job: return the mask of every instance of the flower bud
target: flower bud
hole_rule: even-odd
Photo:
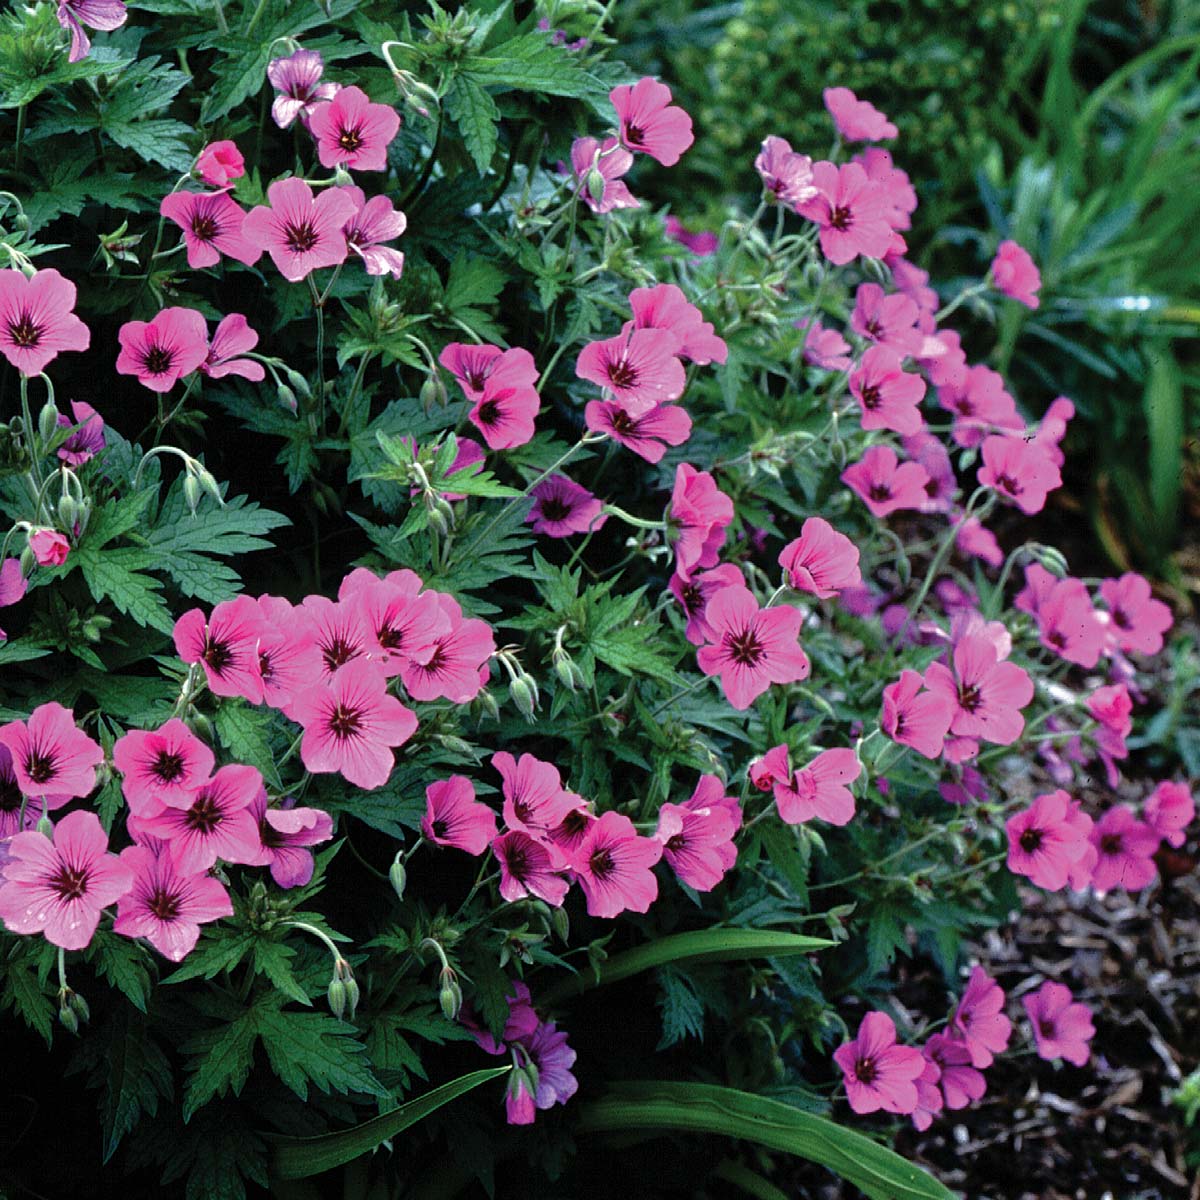
[[[426,415],[430,414],[435,406],[440,402],[438,383],[434,377],[429,377],[422,385],[419,392],[419,400]]]
[[[570,929],[569,917],[565,908],[560,906],[551,910],[551,924],[555,934],[564,943],[568,942]]]
[[[429,524],[440,537],[447,537],[449,533],[449,526],[442,512],[435,505],[430,505],[428,511],[428,518]]]
[[[327,999],[331,1012],[339,1021],[343,1020],[347,1002],[347,991],[346,984],[335,974],[330,980],[327,991]]]
[[[79,1022],[78,1017],[70,1006],[65,997],[60,995],[60,1005],[58,1013],[59,1022],[72,1034],[78,1034]]]
[[[606,186],[606,182],[598,167],[592,166],[586,174],[586,185],[589,196],[598,206],[603,200]]]
[[[281,405],[285,407],[294,414],[298,412],[298,401],[297,396],[291,387],[285,384],[279,384],[277,391],[277,398]]]
[[[354,1020],[361,993],[360,987],[355,978],[351,975],[344,983],[348,1016],[349,1020]]]
[[[198,737],[211,744],[215,741],[212,723],[207,716],[193,709],[191,716],[187,719],[187,723]]]
[[[22,573],[27,579],[31,575],[36,564],[36,559],[31,548],[27,545],[22,551],[19,560]]]
[[[388,873],[389,880],[399,900],[403,900],[407,879],[406,869],[403,860],[403,852],[398,852],[395,857]]]
[[[535,688],[531,686],[533,682],[528,675],[523,674],[514,678],[509,685],[509,695],[514,704],[527,721],[533,722],[537,704],[537,700]]]
[[[484,689],[477,695],[476,699],[481,709],[490,717],[495,720],[499,719],[500,712],[498,703],[490,691]]]
[[[78,518],[78,504],[69,493],[64,493],[60,498],[57,505],[57,511],[58,521],[61,527],[67,530],[73,530]]]
[[[463,1002],[462,992],[455,973],[452,968],[447,966],[439,973],[439,1004],[443,1013],[447,1020],[456,1020],[461,1010]]]
[[[453,510],[450,504],[442,497],[438,496],[433,503],[433,507],[440,513],[448,529],[453,529],[455,525],[455,518]]]
[[[579,669],[567,653],[559,649],[554,652],[553,659],[553,667],[558,678],[567,689],[574,692],[579,685]]]
[[[90,1008],[84,997],[77,992],[71,991],[68,1000],[70,1007],[78,1018],[80,1022],[86,1023],[90,1021]]]
[[[1065,578],[1068,573],[1068,564],[1064,555],[1057,548],[1040,544],[1031,544],[1029,548],[1039,562],[1045,569],[1058,578]]]
[[[192,516],[196,515],[203,494],[203,490],[199,481],[194,475],[189,473],[185,477],[182,485],[183,495],[189,511]]]
[[[47,400],[39,414],[38,421],[38,432],[43,442],[49,442],[57,431],[59,412],[53,401]]]
[[[86,497],[77,502],[76,518],[74,524],[73,535],[77,540],[87,528],[92,510],[91,500]]]
[[[197,465],[195,472],[195,477],[204,491],[211,495],[221,506],[225,504],[218,484],[215,478],[205,467]]]
[[[49,817],[44,814],[39,817],[36,826],[36,831],[45,837],[52,838],[54,829],[54,824]]]

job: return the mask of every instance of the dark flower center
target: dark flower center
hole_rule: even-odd
[[[572,511],[572,506],[559,497],[552,497],[542,502],[541,512],[544,519],[553,523],[563,522],[568,519]]]
[[[14,775],[6,775],[0,776],[0,812],[15,812],[19,810],[23,797]]]
[[[64,900],[74,900],[83,897],[87,890],[88,874],[85,870],[63,866],[49,881],[50,886]]]
[[[525,846],[514,844],[509,847],[506,856],[506,861],[509,872],[518,879],[524,879],[528,872],[528,856]]]
[[[151,768],[152,773],[164,783],[174,783],[183,775],[185,766],[184,758],[180,753],[160,750]]]
[[[213,640],[211,634],[208,634],[202,656],[203,660],[219,677],[230,664],[233,658],[232,650],[227,643]]]
[[[635,386],[638,380],[638,371],[627,361],[623,359],[619,361],[607,363],[607,374],[614,388],[629,388]]]
[[[868,491],[869,498],[877,502],[882,502],[891,499],[892,495],[890,485],[883,482],[876,482],[871,485]]]
[[[1027,828],[1021,835],[1019,839],[1020,848],[1026,853],[1031,854],[1037,851],[1041,846],[1043,839],[1043,831],[1035,828]]]
[[[330,716],[328,722],[329,731],[338,739],[345,740],[358,734],[362,727],[362,714],[358,711],[339,704]]]
[[[633,419],[621,408],[611,415],[611,426],[615,432],[628,435],[636,434],[638,427],[638,422]]]
[[[681,600],[686,612],[690,615],[702,609],[704,605],[704,597],[701,588],[693,583],[684,586],[681,590]]]
[[[259,822],[260,840],[263,846],[269,849],[278,849],[287,845],[287,836],[269,824],[265,818]]]
[[[205,792],[199,795],[185,816],[185,824],[192,830],[205,834],[209,834],[223,821],[223,814],[219,806],[210,793]]]
[[[1052,631],[1048,634],[1046,639],[1051,646],[1057,650],[1062,651],[1068,646],[1068,639],[1062,631],[1057,629]]]
[[[872,1058],[864,1057],[856,1061],[854,1067],[854,1075],[859,1082],[868,1085],[874,1082],[878,1075],[876,1063]]]
[[[1038,1030],[1043,1038],[1052,1039],[1056,1037],[1056,1027],[1054,1022],[1048,1019],[1044,1018],[1038,1021]]]
[[[402,647],[404,640],[404,633],[403,629],[390,625],[385,625],[376,632],[377,641],[382,648],[390,650],[396,650]]]
[[[56,760],[54,754],[35,749],[30,752],[25,763],[25,770],[31,781],[38,784],[45,784],[53,778],[56,772]]]
[[[996,480],[996,486],[998,490],[1004,491],[1011,495],[1019,495],[1023,490],[1022,484],[1011,476],[1006,474],[1000,474]]]
[[[899,737],[905,732],[907,725],[907,717],[905,713],[901,712],[896,714],[894,725],[894,736]]]
[[[481,404],[476,413],[478,421],[485,425],[490,425],[494,423],[499,419],[500,411],[498,403],[494,400],[487,400]]]
[[[198,213],[192,218],[191,227],[194,236],[201,241],[211,241],[217,236],[220,230],[217,222],[211,215]]]
[[[883,336],[883,329],[877,318],[871,317],[864,325],[864,332],[867,337],[877,340]]]
[[[466,380],[469,386],[474,390],[482,390],[490,372],[485,366],[466,371]]]
[[[15,346],[23,348],[32,348],[37,346],[41,337],[41,329],[32,319],[29,314],[22,314],[18,321],[10,324],[9,329],[10,336]]]
[[[146,352],[143,360],[145,369],[151,374],[165,374],[170,370],[174,360],[174,355],[172,351],[162,346],[153,346]]]
[[[274,676],[273,660],[270,653],[260,649],[258,657],[260,674],[264,682],[268,682]]]
[[[357,151],[364,143],[364,138],[358,128],[345,128],[338,137],[338,146],[344,150],[351,152]]]
[[[1122,609],[1118,608],[1113,610],[1111,614],[1114,623],[1119,629],[1128,630],[1131,628],[1131,621],[1125,612]]]
[[[671,837],[665,844],[665,849],[675,853],[680,853],[686,846],[686,836],[681,832]]]
[[[148,900],[147,906],[152,914],[161,921],[169,921],[177,918],[180,911],[180,905],[179,898],[160,889]]]
[[[352,645],[344,638],[339,635],[335,635],[328,644],[322,647],[322,654],[324,662],[331,673],[337,670],[341,666],[359,656],[360,649]]]
[[[444,838],[448,830],[448,824],[446,820],[441,818],[436,818],[432,823],[432,829],[435,836],[440,838]]]
[[[627,123],[625,127],[625,141],[629,144],[635,146],[642,146],[645,141],[645,135],[643,130],[636,125]]]
[[[960,707],[970,713],[975,713],[983,702],[979,688],[974,685],[960,685],[958,698]]]
[[[1121,835],[1117,833],[1104,834],[1100,840],[1100,852],[1107,856],[1119,856],[1123,851],[1123,841]]]
[[[875,385],[868,385],[861,390],[861,401],[864,408],[870,411],[874,410],[880,405],[882,398],[880,388]]]
[[[311,222],[307,221],[298,224],[290,224],[285,227],[284,239],[288,249],[297,254],[310,252],[317,244],[320,239]]]
[[[753,630],[747,629],[738,634],[726,636],[726,644],[731,658],[738,664],[751,667],[757,666],[764,656],[764,648]]]
[[[559,829],[560,835],[568,839],[573,839],[577,837],[587,828],[587,817],[582,809],[574,809],[566,815],[560,825]]]
[[[607,848],[602,848],[594,851],[589,860],[590,870],[596,878],[602,880],[614,872],[614,862],[611,850]]]
[[[835,206],[831,208],[829,219],[829,225],[840,233],[848,230],[852,224],[853,216],[851,210],[844,206]]]

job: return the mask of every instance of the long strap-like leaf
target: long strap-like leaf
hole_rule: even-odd
[[[539,1005],[551,1005],[594,986],[617,982],[642,971],[676,962],[730,961],[742,959],[767,958],[810,953],[834,945],[832,941],[787,932],[721,927],[666,936],[614,955],[599,964],[596,975],[582,972],[539,993]]]
[[[747,1140],[819,1163],[858,1187],[872,1200],[955,1200],[954,1194],[921,1169],[863,1135],[783,1103],[731,1088],[688,1082],[649,1081],[617,1085],[610,1094],[583,1107],[575,1131],[579,1133],[644,1133],[654,1130],[723,1135]]]
[[[373,1150],[384,1141],[396,1135],[442,1106],[480,1085],[504,1074],[512,1068],[505,1066],[477,1071],[458,1078],[404,1104],[393,1110],[346,1130],[314,1137],[271,1137],[272,1148],[271,1173],[280,1180],[305,1178],[336,1167]]]

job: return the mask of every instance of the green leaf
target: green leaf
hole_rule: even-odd
[[[383,1142],[395,1136],[451,1101],[481,1085],[505,1074],[512,1068],[506,1066],[477,1071],[460,1077],[396,1108],[348,1130],[310,1138],[271,1137],[272,1155],[272,1174],[281,1179],[307,1178],[343,1164],[372,1151]]]
[[[56,1008],[54,1003],[39,981],[36,974],[26,963],[8,960],[5,964],[2,974],[3,983],[0,998],[5,1008],[19,1015],[28,1027],[36,1032],[50,1045]]]
[[[80,550],[77,556],[77,563],[93,596],[97,601],[110,600],[119,611],[129,616],[140,625],[154,628],[169,634],[174,624],[167,606],[158,593],[162,586],[161,581],[144,573],[145,568],[154,565],[154,558],[141,549],[128,547],[98,551],[88,547]]]
[[[1149,480],[1150,496],[1159,528],[1159,541],[1164,545],[1172,544],[1177,520],[1183,471],[1184,411],[1181,375],[1177,361],[1167,346],[1153,348],[1150,368],[1143,399],[1143,405],[1149,431]]]
[[[144,947],[136,941],[108,931],[98,930],[88,949],[86,957],[105,979],[124,994],[138,1011],[145,1013],[150,993],[150,978],[146,965],[147,953]]]
[[[236,761],[257,768],[269,784],[278,791],[283,789],[274,761],[268,730],[275,719],[269,709],[253,707],[239,699],[225,699],[216,713],[216,732],[221,743]]]
[[[445,111],[459,129],[465,144],[481,176],[487,173],[498,139],[499,110],[491,96],[468,75],[459,74],[454,78],[444,98]]]
[[[581,66],[570,55],[564,55],[559,47],[552,46],[544,33],[530,33],[513,38],[490,49],[486,55],[472,56],[464,61],[464,69],[478,85],[503,85],[513,89],[570,98],[598,100],[606,98],[611,86]]]
[[[863,1135],[783,1103],[730,1088],[698,1083],[656,1081],[621,1084],[606,1096],[583,1107],[574,1131],[578,1134],[612,1133],[621,1134],[673,1131],[740,1138],[819,1163],[860,1189],[871,1200],[955,1200],[954,1194],[921,1169]]]
[[[238,1096],[247,1081],[253,1062],[253,1050],[257,1035],[254,1010],[249,1010],[232,1022],[220,1028],[204,1030],[184,1042],[183,1050],[190,1058],[190,1073],[184,1095],[182,1113],[185,1123],[209,1100],[229,1093]]]
[[[388,1094],[374,1076],[365,1058],[359,1058],[365,1047],[357,1040],[355,1029],[322,1012],[295,1012],[264,1005],[257,1010],[255,1026],[262,1039],[272,1069],[282,1082],[304,1100],[308,1099],[308,1083],[313,1083],[323,1092],[361,1092],[381,1096]]]
[[[562,981],[540,993],[540,1001],[549,1006],[592,986],[613,983],[645,970],[676,962],[723,962],[811,953],[834,945],[832,941],[786,932],[716,927],[708,929],[670,935],[614,955],[599,965],[596,979],[584,974]]]

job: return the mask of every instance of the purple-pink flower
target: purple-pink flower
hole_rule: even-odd
[[[800,214],[818,225],[820,245],[826,258],[835,265],[844,265],[859,255],[881,260],[892,245],[894,232],[887,218],[887,198],[883,188],[869,178],[861,164],[852,162],[839,166],[823,161],[813,164],[813,182],[818,194],[798,207]]]
[[[724,784],[717,775],[701,776],[691,799],[682,804],[664,803],[660,808],[655,836],[663,845],[663,856],[680,881],[697,891],[711,891],[734,864],[737,852],[733,839],[742,822],[741,808],[735,799],[726,795]]]
[[[1041,284],[1041,278],[1037,267],[1029,253],[1013,240],[1001,241],[990,269],[990,276],[995,287],[1003,294],[1018,301],[1031,309],[1037,309],[1039,305],[1037,293]]]
[[[1058,469],[1044,444],[1019,436],[993,435],[985,438],[982,445],[982,464],[977,473],[979,483],[1011,501],[1027,515],[1035,514],[1044,507],[1047,494],[1061,486],[1062,480]]]
[[[583,837],[568,858],[586,897],[588,914],[596,917],[613,918],[625,911],[646,912],[658,895],[658,884],[652,868],[662,855],[663,847],[657,840],[639,835],[628,816],[609,810],[591,824]]]
[[[895,139],[898,135],[897,127],[881,112],[868,102],[857,98],[854,92],[844,87],[824,88],[823,97],[825,107],[833,119],[839,135],[847,141],[874,141]]]
[[[677,467],[669,513],[676,534],[674,546],[676,575],[687,581],[697,569],[715,567],[719,552],[726,539],[726,529],[732,523],[734,512],[732,500],[719,489],[710,473],[697,470],[687,463],[682,463]]]
[[[193,169],[207,185],[223,188],[245,175],[244,158],[234,142],[230,140],[220,140],[206,145],[200,152]]]
[[[446,780],[434,782],[426,787],[427,807],[420,826],[425,839],[437,845],[456,848],[475,856],[483,854],[498,833],[495,812],[485,804],[476,800],[474,785],[466,776],[455,775]]]
[[[267,69],[268,79],[279,94],[275,98],[272,105],[272,118],[280,128],[287,128],[299,117],[305,125],[318,103],[334,99],[341,87],[335,82],[321,82],[324,64],[322,56],[318,52],[299,49],[289,56],[271,60]]]
[[[1106,892],[1118,886],[1132,892],[1145,887],[1153,881],[1157,873],[1153,857],[1160,843],[1160,834],[1147,823],[1139,820],[1127,805],[1117,804],[1109,808],[1091,829],[1090,838],[1097,855],[1090,882],[1095,891]]]
[[[678,399],[684,390],[686,379],[684,368],[677,355],[680,348],[679,337],[665,329],[637,328],[630,322],[619,336],[586,344],[578,355],[575,369],[578,377],[596,384],[610,393],[615,401],[632,417],[642,416],[659,404]]]
[[[1143,817],[1146,823],[1154,832],[1171,846],[1177,848],[1182,847],[1186,839],[1185,830],[1195,816],[1195,802],[1188,785],[1183,782],[1164,780],[1157,785],[1143,805]]]
[[[183,233],[189,266],[197,269],[209,267],[218,263],[222,254],[248,265],[256,263],[263,253],[262,247],[249,241],[242,233],[246,212],[225,192],[198,192],[178,191],[166,195],[160,203],[160,214],[179,226]]]
[[[991,1065],[995,1056],[1006,1049],[1011,1035],[1012,1023],[1004,1014],[1005,994],[996,982],[977,964],[972,970],[969,980],[949,1025],[949,1033],[965,1044],[974,1067],[982,1069]]]
[[[797,769],[788,781],[774,783],[773,791],[780,819],[793,825],[819,819],[836,826],[843,826],[853,818],[855,811],[854,797],[847,785],[859,777],[863,768],[854,751],[845,747],[819,752],[805,767]]]
[[[137,816],[150,815],[163,806],[181,809],[188,808],[199,788],[209,779],[215,764],[214,752],[178,718],[172,718],[156,730],[131,730],[117,740],[113,748],[113,763],[122,776],[122,791],[131,811]]]
[[[112,31],[124,24],[127,19],[126,4],[121,0],[58,0],[56,15],[59,25],[70,32],[71,42],[68,61],[72,63],[80,61],[88,55],[91,44],[82,24],[101,31]]]
[[[668,446],[682,445],[689,439],[692,428],[691,416],[679,405],[671,403],[657,405],[635,419],[621,405],[610,401],[589,401],[585,409],[585,425],[591,431],[605,434],[649,462],[654,463],[660,462]]]
[[[68,417],[64,414],[59,414],[57,423],[59,427],[73,430],[57,452],[58,458],[69,465],[77,467],[89,461],[105,447],[104,420],[92,406],[82,401],[72,400],[70,404],[72,416]],[[0,599],[0,606],[5,602]]]
[[[883,689],[880,723],[884,733],[898,744],[909,746],[927,758],[933,759],[940,755],[957,707],[947,694],[924,689],[924,678],[914,670],[904,668],[899,679]]]
[[[27,797],[86,797],[95,787],[95,770],[105,757],[101,747],[76,726],[73,713],[53,700],[34,709],[27,722],[16,720],[0,727],[0,745],[6,746],[12,755],[12,765],[20,791]]]
[[[591,211],[598,214],[605,214],[614,210],[640,207],[640,203],[633,195],[622,178],[633,166],[633,155],[614,138],[605,139],[603,143],[592,137],[580,137],[573,142],[571,150],[571,163],[577,182],[576,191]],[[594,195],[592,190],[593,170],[601,181],[600,196]]]
[[[846,468],[840,479],[856,492],[874,516],[882,518],[900,509],[921,509],[926,499],[926,486],[929,481],[928,471],[919,463],[911,461],[901,463],[895,451],[889,446],[877,445],[867,449],[860,460]]]
[[[198,369],[205,360],[208,352],[207,328],[203,315],[197,310],[184,307],[169,307],[160,311],[150,322],[132,321],[124,323],[118,332],[121,351],[115,365],[119,374],[135,375],[144,386],[157,393],[167,393],[179,379]]]
[[[231,313],[222,318],[215,330],[204,361],[199,368],[201,372],[211,378],[219,378],[234,374],[255,382],[263,381],[265,374],[263,363],[241,356],[252,350],[258,344],[258,333],[248,326],[245,316],[239,313]]]
[[[918,1094],[916,1082],[925,1071],[927,1061],[918,1049],[897,1044],[895,1025],[891,1018],[880,1012],[869,1012],[862,1018],[856,1038],[839,1046],[832,1057],[842,1070],[850,1106],[856,1113],[865,1114],[881,1110],[897,1114],[910,1114],[918,1107]]]
[[[784,138],[772,135],[765,138],[754,164],[763,184],[765,196],[793,208],[815,197],[817,190],[813,182],[812,160],[809,156],[793,151],[789,142]]]
[[[310,847],[329,840],[333,834],[333,821],[329,814],[319,809],[291,805],[288,801],[277,807],[270,807],[265,787],[259,791],[249,810],[257,822],[261,847],[261,856],[269,866],[275,884],[285,889],[305,885],[311,880],[314,869],[314,858]]]
[[[384,244],[402,235],[407,225],[405,214],[395,209],[390,199],[382,194],[367,200],[362,189],[352,186],[343,186],[340,190],[352,199],[357,210],[343,230],[348,247],[362,259],[367,275],[378,276],[389,274],[398,279],[402,276],[405,254]]]
[[[344,228],[355,216],[355,201],[340,188],[329,188],[314,198],[312,190],[302,179],[293,177],[273,183],[268,188],[268,206],[257,206],[246,215],[242,228],[243,235],[249,242],[267,252],[285,279],[294,282],[304,279],[314,270],[343,263],[348,252]]]
[[[26,376],[38,375],[61,351],[79,351],[87,349],[90,343],[90,332],[87,326],[73,311],[76,300],[76,286],[52,268],[37,271],[32,277],[26,277],[22,271],[12,268],[0,271],[0,351],[12,366]]]
[[[343,165],[351,169],[381,171],[387,168],[387,148],[400,129],[400,116],[392,106],[370,102],[366,94],[356,86],[342,87],[331,100],[317,103],[309,113],[309,128],[317,142],[319,161],[327,168]]]
[[[1074,1001],[1069,987],[1052,981],[1047,981],[1035,992],[1021,998],[1032,1028],[1039,1057],[1048,1061],[1062,1059],[1078,1067],[1085,1066],[1090,1056],[1089,1043],[1096,1033],[1091,1012],[1087,1005]]]
[[[1008,842],[1008,868],[1015,873],[1029,878],[1037,886],[1054,892],[1067,886],[1073,866],[1086,856],[1089,845],[1090,820],[1083,825],[1073,819],[1072,800],[1065,791],[1059,790],[1052,793],[1038,796],[1029,807],[1009,818],[1005,825]]]
[[[924,425],[919,406],[927,388],[921,376],[902,370],[900,354],[888,344],[874,345],[866,351],[857,370],[849,375],[850,391],[858,401],[861,409],[860,424],[863,430],[885,429],[905,435],[915,435]]]
[[[672,95],[669,87],[647,76],[633,85],[618,86],[611,91],[609,97],[617,112],[621,141],[630,151],[646,153],[665,166],[673,166],[694,141],[691,118],[682,108],[670,104]]]
[[[558,474],[547,477],[531,490],[534,502],[525,520],[532,523],[534,532],[552,537],[567,537],[577,533],[590,533],[600,528],[608,518],[603,512],[603,502],[586,489],[564,475]]]

